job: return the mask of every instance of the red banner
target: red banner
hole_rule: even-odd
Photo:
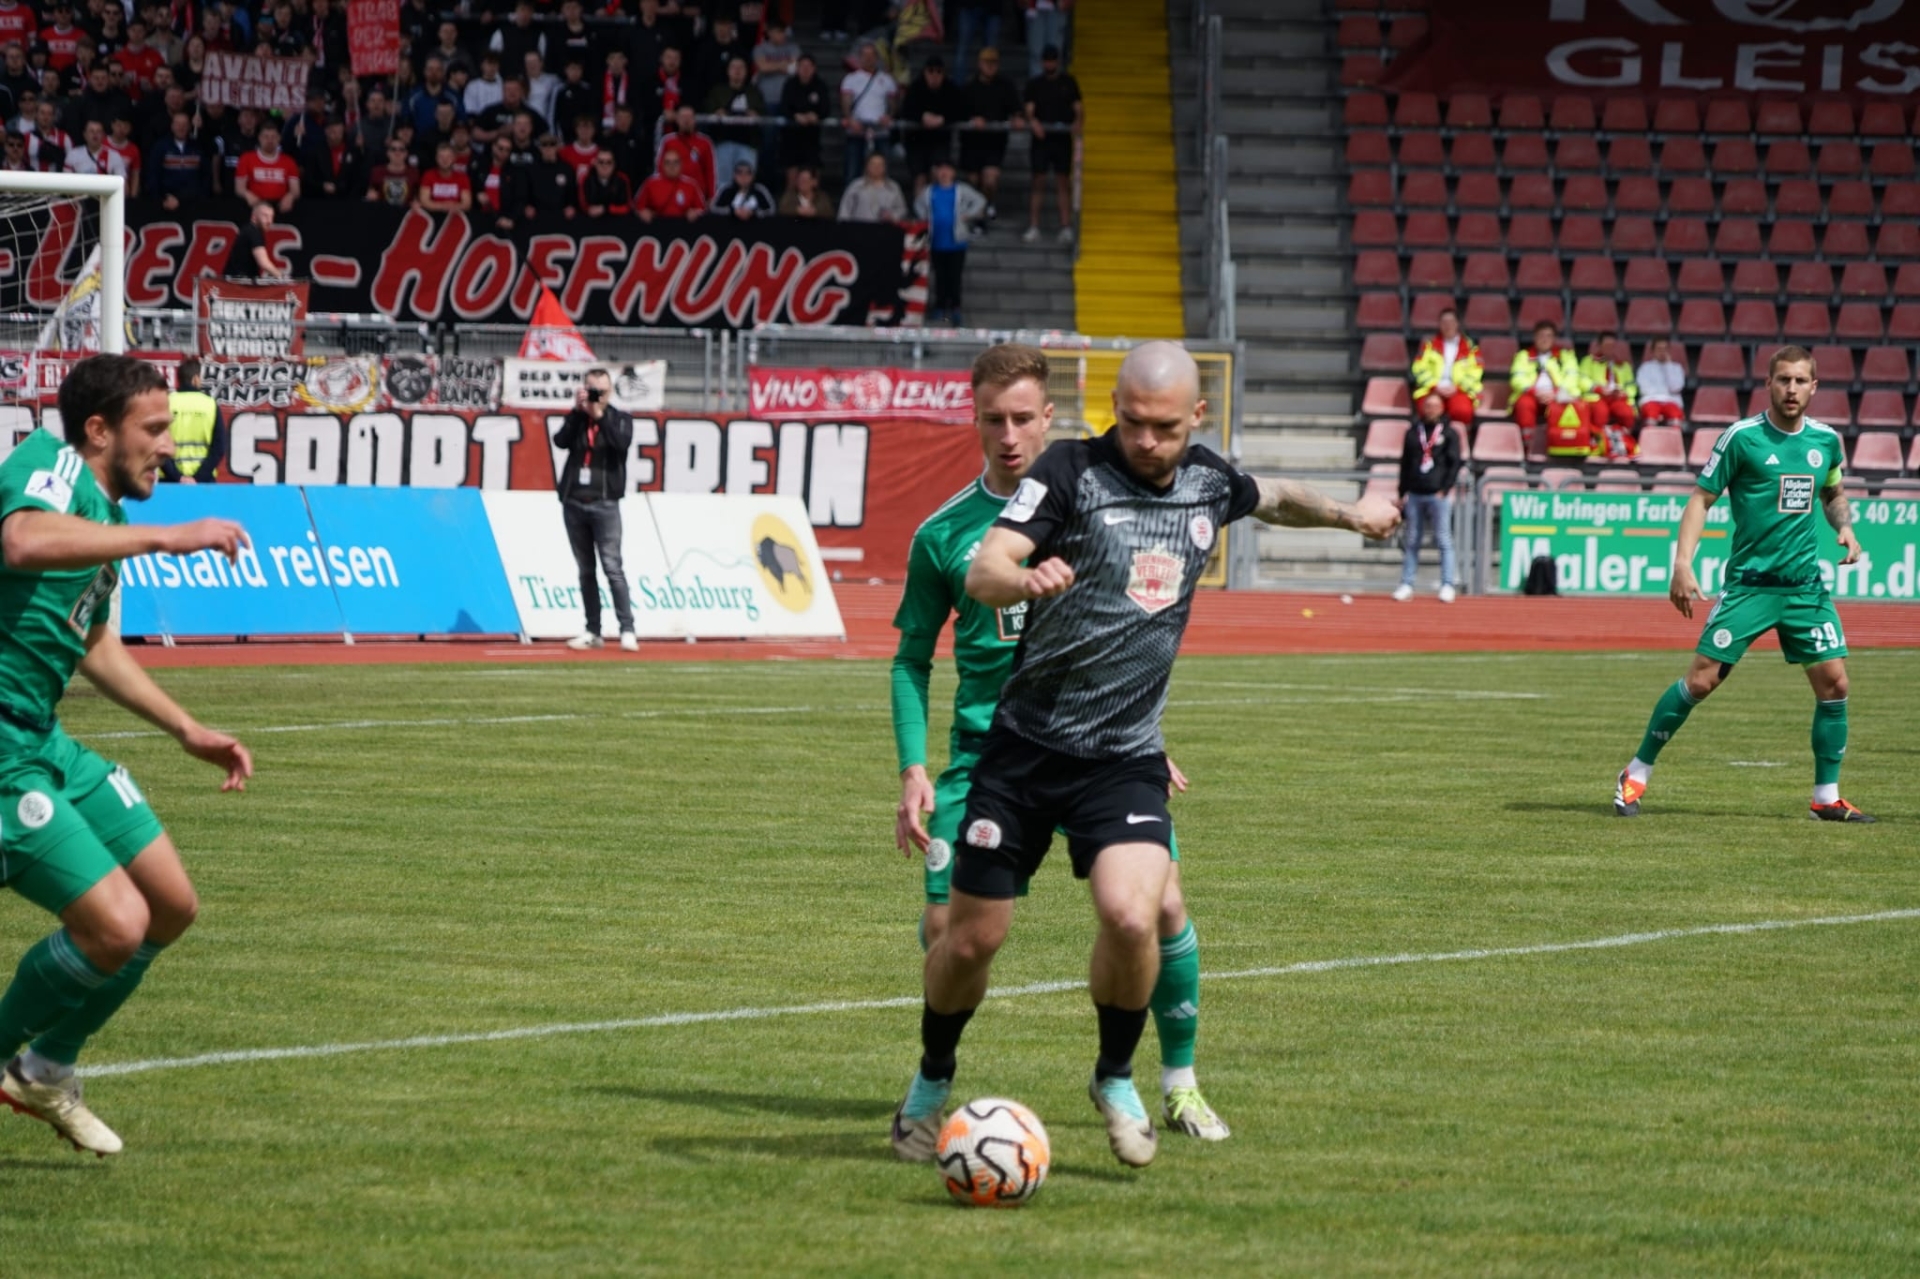
[[[1905,0],[1835,0],[1783,4],[1775,0],[1526,0],[1495,6],[1480,0],[1432,0],[1430,35],[1425,43],[1393,60],[1386,86],[1396,90],[1497,92],[1508,89],[1614,94],[1692,94],[1835,95],[1869,100],[1908,101],[1920,88],[1920,6]]]
[[[751,412],[805,420],[820,420],[854,415],[964,423],[972,421],[973,409],[970,375],[967,370],[833,369],[793,369],[752,366],[749,371]]]
[[[360,77],[394,75],[398,71],[400,47],[399,0],[348,0],[347,14],[350,61],[353,74]]]
[[[247,283],[222,279],[202,279],[195,294],[202,355],[224,359],[289,359],[303,355],[309,286],[308,282]]]
[[[303,58],[262,57],[225,52],[208,52],[199,89],[200,101],[238,107],[253,107],[266,111],[279,111],[295,114],[303,110],[311,71],[310,63]]]

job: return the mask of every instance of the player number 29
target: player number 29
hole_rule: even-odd
[[[1831,648],[1839,647],[1842,641],[1833,622],[1829,622],[1811,627],[1809,635],[1816,652],[1824,652]]]

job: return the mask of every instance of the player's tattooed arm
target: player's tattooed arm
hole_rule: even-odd
[[[1853,528],[1852,502],[1841,486],[1835,485],[1822,491],[1822,503],[1827,519],[1836,532],[1838,541],[1845,553],[1841,563],[1850,565],[1859,559],[1862,550]]]
[[[1398,505],[1385,499],[1364,497],[1356,502],[1339,502],[1308,486],[1292,480],[1257,476],[1260,499],[1253,512],[1254,516],[1266,523],[1290,527],[1348,529],[1376,539],[1389,536],[1401,521]]]

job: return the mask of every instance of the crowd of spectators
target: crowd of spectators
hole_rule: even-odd
[[[852,35],[887,9],[868,0],[823,5],[833,64],[847,69],[835,88],[780,15],[789,6],[737,0],[595,0],[591,18],[580,0],[469,0],[458,23],[426,0],[402,0],[402,62],[397,76],[362,80],[350,74],[345,0],[106,0],[0,0],[0,110],[7,122],[0,169],[124,174],[131,196],[172,209],[206,197],[235,196],[283,215],[306,203],[355,201],[470,214],[505,230],[531,218],[796,218],[891,221],[956,212],[965,224],[944,229],[942,254],[955,255],[992,220],[1011,133],[1030,133],[1036,177],[1028,238],[1038,238],[1044,189],[1057,190],[1061,239],[1070,239],[1068,172],[1081,114],[1078,88],[1061,67],[1069,0],[1020,0],[1033,55],[1025,91],[1003,72],[997,47],[1002,4],[947,0],[947,18],[965,74],[952,74],[938,51],[896,80],[894,50]],[[201,100],[207,54],[226,51],[306,59],[310,78],[304,109],[285,118]],[[822,178],[827,130],[839,131],[844,157],[836,192]]]

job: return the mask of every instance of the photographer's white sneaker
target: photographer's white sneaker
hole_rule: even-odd
[[[630,631],[620,633],[619,645],[621,650],[627,652],[637,652],[639,647],[636,634]]]
[[[1444,604],[1451,603],[1456,599],[1456,588],[1451,584],[1443,584],[1438,593],[1438,601]]]
[[[599,634],[588,632],[575,637],[566,642],[566,647],[575,651],[584,651],[604,648],[604,640]]]
[[[1391,597],[1394,601],[1403,602],[1410,600],[1414,593],[1412,586],[1404,583],[1397,586],[1391,593]]]

